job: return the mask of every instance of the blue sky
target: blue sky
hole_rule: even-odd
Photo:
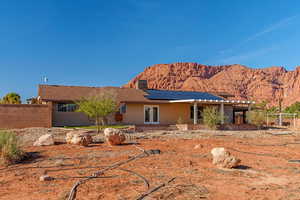
[[[193,62],[210,65],[241,64],[256,68],[272,66],[284,66],[290,71],[300,64],[300,1],[296,0],[186,0],[76,0],[3,0],[0,4],[0,65],[1,69],[0,86],[0,97],[9,92],[16,92],[21,94],[24,99],[37,95],[37,85],[42,82],[42,76],[48,76],[48,84],[103,86],[109,85],[120,86],[151,65],[160,63]]]

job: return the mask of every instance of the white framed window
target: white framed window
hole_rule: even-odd
[[[144,105],[144,124],[159,124],[159,115],[160,117],[159,112],[159,106],[157,105]]]

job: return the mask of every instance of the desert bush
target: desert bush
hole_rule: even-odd
[[[222,117],[216,107],[211,107],[213,106],[204,108],[203,113],[203,123],[211,129],[216,129],[217,127],[221,122],[222,121]]]
[[[5,165],[7,165],[15,163],[21,160],[24,154],[25,153],[21,150],[17,136],[13,133],[6,131],[0,131],[0,164]]]
[[[265,124],[266,117],[266,113],[262,111],[254,110],[252,111],[248,111],[247,114],[247,121],[252,124],[255,125],[260,128]]]

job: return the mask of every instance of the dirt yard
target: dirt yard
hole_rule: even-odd
[[[106,178],[99,178],[91,180],[79,186],[76,200],[94,200],[98,199],[117,200],[137,199],[141,194],[174,178],[175,180],[154,192],[144,199],[150,200],[155,199],[166,199],[170,200],[177,199],[185,200],[194,199],[241,200],[245,199],[266,200],[270,199],[291,200],[300,200],[300,133],[280,130],[256,131],[190,131],[186,132],[172,131],[159,131],[133,134],[128,144],[112,147],[103,142],[102,136],[95,136],[97,143],[87,147],[68,145],[63,143],[64,134],[69,130],[61,129],[52,129],[47,130],[31,129],[16,131],[24,140],[25,150],[34,157],[30,161],[0,169],[0,199],[11,200],[21,199],[28,200],[66,199],[69,192],[75,182],[117,162],[125,160],[142,153],[141,149],[149,150],[159,149],[161,153],[151,155],[135,160],[103,174]],[[210,150],[215,147],[225,147],[235,156],[242,160],[241,165],[235,169],[219,169],[212,164]],[[35,139],[44,132],[52,132],[58,140],[58,144],[54,146],[40,147],[34,147],[30,146]],[[47,174],[56,179],[44,182],[39,181],[39,176]],[[149,189],[146,182],[150,184]]]

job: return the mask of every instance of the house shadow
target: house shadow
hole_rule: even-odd
[[[239,165],[235,167],[232,169],[246,170],[251,169],[251,167],[244,165]]]
[[[128,143],[123,143],[118,146],[122,146],[135,145],[140,145],[140,143],[136,142],[126,142]]]
[[[62,145],[67,143],[65,142],[59,141],[55,141],[54,145]]]
[[[42,154],[41,156],[41,152],[26,152],[22,158],[22,159],[17,162],[16,164],[28,164],[37,162],[38,159],[43,158]]]

